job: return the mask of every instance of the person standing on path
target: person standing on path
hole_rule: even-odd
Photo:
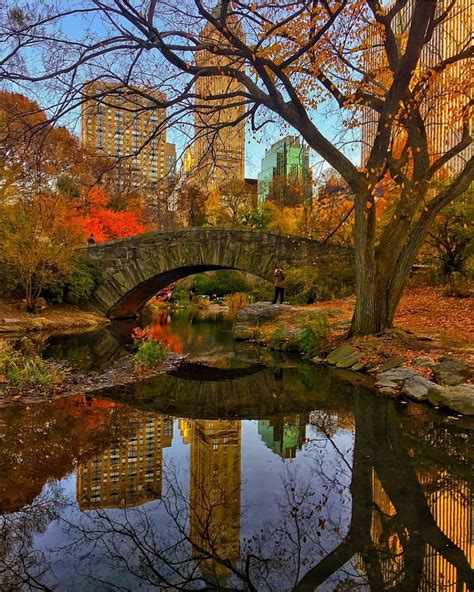
[[[285,274],[284,270],[280,267],[275,269],[273,276],[275,289],[274,296],[272,304],[276,304],[279,297],[282,305],[284,301],[284,289],[286,285]]]

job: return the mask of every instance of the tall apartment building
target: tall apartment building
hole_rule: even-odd
[[[430,147],[430,157],[434,161],[461,140],[461,109],[469,102],[468,89],[472,92],[470,60],[462,60],[450,66],[436,79],[424,101],[422,114],[424,118]],[[470,0],[457,0],[448,17],[440,26],[436,27],[433,37],[423,50],[419,68],[423,71],[458,52],[469,45],[474,25],[474,3]],[[375,34],[370,36],[371,42],[367,53],[365,70],[379,80],[383,81],[386,57],[380,45],[380,36]],[[369,108],[364,108],[361,135],[361,165],[366,163],[377,129],[377,114]],[[394,23],[398,41],[401,46],[406,42],[413,8],[413,0],[409,0],[404,9],[398,14]],[[472,156],[474,151],[472,145],[450,162],[449,169],[454,173],[460,171],[468,159]],[[443,12],[451,4],[450,0],[443,0],[438,3],[438,13]],[[474,130],[474,122],[471,118],[470,125],[472,134]],[[394,132],[403,140],[403,131]],[[392,1],[384,10],[388,11],[393,3]],[[461,87],[465,88],[467,92],[461,92]]]
[[[192,510],[190,518],[190,539],[200,547],[209,550],[213,547],[218,556],[232,561],[234,565],[238,562],[240,554],[241,472],[241,420],[192,420],[180,423],[180,428],[185,442],[190,442],[191,447],[190,480],[190,506]],[[231,571],[211,559],[200,565],[200,569],[206,571],[211,579],[214,575],[222,586],[229,576]]]
[[[258,175],[258,193],[260,202],[268,198],[276,202],[281,202],[281,205],[292,205],[309,201],[312,196],[312,177],[309,162],[309,148],[298,136],[288,135],[274,144],[266,151],[261,163],[261,169]]]
[[[173,424],[171,419],[162,416],[137,412],[130,420],[130,435],[121,439],[117,445],[105,449],[79,466],[76,485],[79,508],[85,510],[100,508],[113,508],[134,507],[161,497],[163,448],[171,446]]]
[[[101,153],[120,162],[120,169],[123,173],[124,179],[137,189],[152,191],[158,187],[161,180],[174,173],[176,165],[176,149],[174,144],[166,143],[166,130],[162,128],[166,114],[164,110],[155,109],[145,110],[154,103],[144,95],[151,95],[161,99],[161,93],[138,87],[122,88],[115,84],[97,81],[84,84],[83,92],[86,97],[91,97],[82,104],[82,141],[84,146],[90,147]]]
[[[211,96],[221,96],[227,93],[235,93],[243,90],[242,84],[226,76],[217,77],[199,77],[194,90],[200,98],[195,104],[193,155],[194,172],[190,178],[208,189],[218,188],[226,181],[234,180],[243,181],[245,177],[245,143],[246,139],[245,122],[235,126],[226,125],[242,118],[245,113],[245,106],[237,103],[243,99],[234,98],[214,100],[205,100]],[[216,56],[205,49],[196,54],[196,61],[199,66],[225,65],[225,57]],[[207,24],[199,35],[204,43],[214,42],[223,46],[226,42],[211,24]],[[234,20],[230,24],[241,38],[245,38],[244,32],[238,21]],[[220,1],[213,11],[217,16],[219,9]],[[234,68],[239,66],[233,61]]]

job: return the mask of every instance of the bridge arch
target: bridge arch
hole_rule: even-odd
[[[114,241],[89,246],[81,250],[98,266],[101,278],[86,308],[113,318],[125,318],[135,315],[154,294],[171,283],[193,274],[208,271],[231,269],[246,272],[271,281],[274,268],[279,264],[287,269],[307,265],[323,265],[340,258],[351,258],[350,251],[340,247],[323,244],[313,240],[262,231],[218,228],[191,228],[154,232]]]

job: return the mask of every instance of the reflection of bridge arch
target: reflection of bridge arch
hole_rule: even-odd
[[[256,364],[248,367],[236,368],[223,368],[215,367],[199,363],[190,363],[181,365],[168,373],[171,375],[186,381],[215,382],[219,382],[232,380],[236,380],[252,376],[264,370],[265,366]]]
[[[287,268],[299,267],[306,265],[323,265],[338,259],[348,260],[351,256],[351,251],[340,247],[327,245],[308,239],[285,236],[274,233],[233,229],[197,228],[155,232],[87,247],[87,256],[96,263],[102,278],[88,304],[89,308],[113,318],[122,318],[134,315],[157,291],[178,280],[196,273],[224,269],[236,269],[270,280],[277,264]]]

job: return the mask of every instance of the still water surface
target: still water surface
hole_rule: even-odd
[[[230,320],[164,313],[148,320],[157,336],[173,350],[190,356],[186,365],[173,373],[139,384],[111,389],[94,396],[78,396],[47,403],[0,410],[0,503],[2,534],[0,545],[0,590],[259,590],[345,591],[350,590],[461,591],[473,586],[474,538],[472,466],[474,425],[413,404],[405,405],[375,397],[365,385],[350,385],[334,373],[232,342]],[[121,356],[133,326],[122,323],[95,332],[49,339],[43,355],[64,358],[77,368],[101,371]]]

